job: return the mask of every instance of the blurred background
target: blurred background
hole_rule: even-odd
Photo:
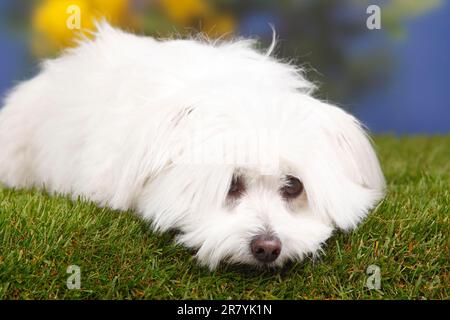
[[[2,98],[19,81],[37,73],[39,60],[53,57],[64,48],[74,45],[75,31],[66,27],[68,7],[75,5],[80,8],[81,30],[93,30],[93,19],[105,17],[114,25],[139,33],[161,37],[185,35],[202,32],[212,38],[244,36],[259,39],[262,48],[269,46],[272,35],[271,24],[275,27],[279,41],[275,55],[290,59],[306,68],[308,77],[320,86],[317,97],[332,101],[356,115],[374,133],[415,134],[442,134],[450,132],[450,2],[445,0],[339,0],[96,0],[0,0],[0,94]],[[376,4],[381,8],[381,29],[370,30],[365,22],[371,15],[366,12],[368,6]]]

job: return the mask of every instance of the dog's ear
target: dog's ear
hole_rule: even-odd
[[[307,133],[304,137],[308,139],[304,149],[307,153],[303,176],[306,190],[310,204],[317,213],[326,216],[341,229],[347,230],[355,227],[361,219],[365,217],[370,209],[380,200],[384,193],[385,183],[378,159],[369,138],[359,122],[351,115],[338,108],[316,100],[310,114],[304,122]]]

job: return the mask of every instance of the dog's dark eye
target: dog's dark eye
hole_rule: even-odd
[[[302,183],[299,179],[292,176],[287,176],[286,179],[286,185],[281,188],[281,193],[284,198],[289,199],[295,198],[299,196],[303,191],[304,187]]]
[[[235,176],[232,180],[228,193],[228,197],[234,198],[238,198],[243,194],[245,190],[245,186],[243,178],[239,176]]]

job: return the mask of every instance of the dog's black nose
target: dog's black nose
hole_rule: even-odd
[[[281,250],[281,242],[278,237],[269,235],[262,235],[255,237],[250,243],[252,255],[259,261],[265,263],[269,263],[275,261],[280,254]]]

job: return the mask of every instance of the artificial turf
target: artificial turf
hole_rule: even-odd
[[[51,196],[41,191],[0,189],[0,299],[229,299],[449,299],[449,192],[450,136],[425,136],[407,137],[377,136],[375,142],[388,184],[388,195],[356,230],[347,234],[338,232],[328,240],[320,259],[293,263],[279,270],[254,269],[250,267],[222,266],[213,272],[196,264],[192,251],[173,244],[173,233],[157,234],[151,232],[147,224],[129,212],[125,213],[98,207],[92,203],[81,201],[72,201],[66,196]],[[81,289],[67,289],[66,281],[69,276],[66,272],[69,265],[79,265],[81,272]],[[369,264],[380,267],[381,285],[380,290],[367,288],[366,282],[369,276],[366,272]]]

